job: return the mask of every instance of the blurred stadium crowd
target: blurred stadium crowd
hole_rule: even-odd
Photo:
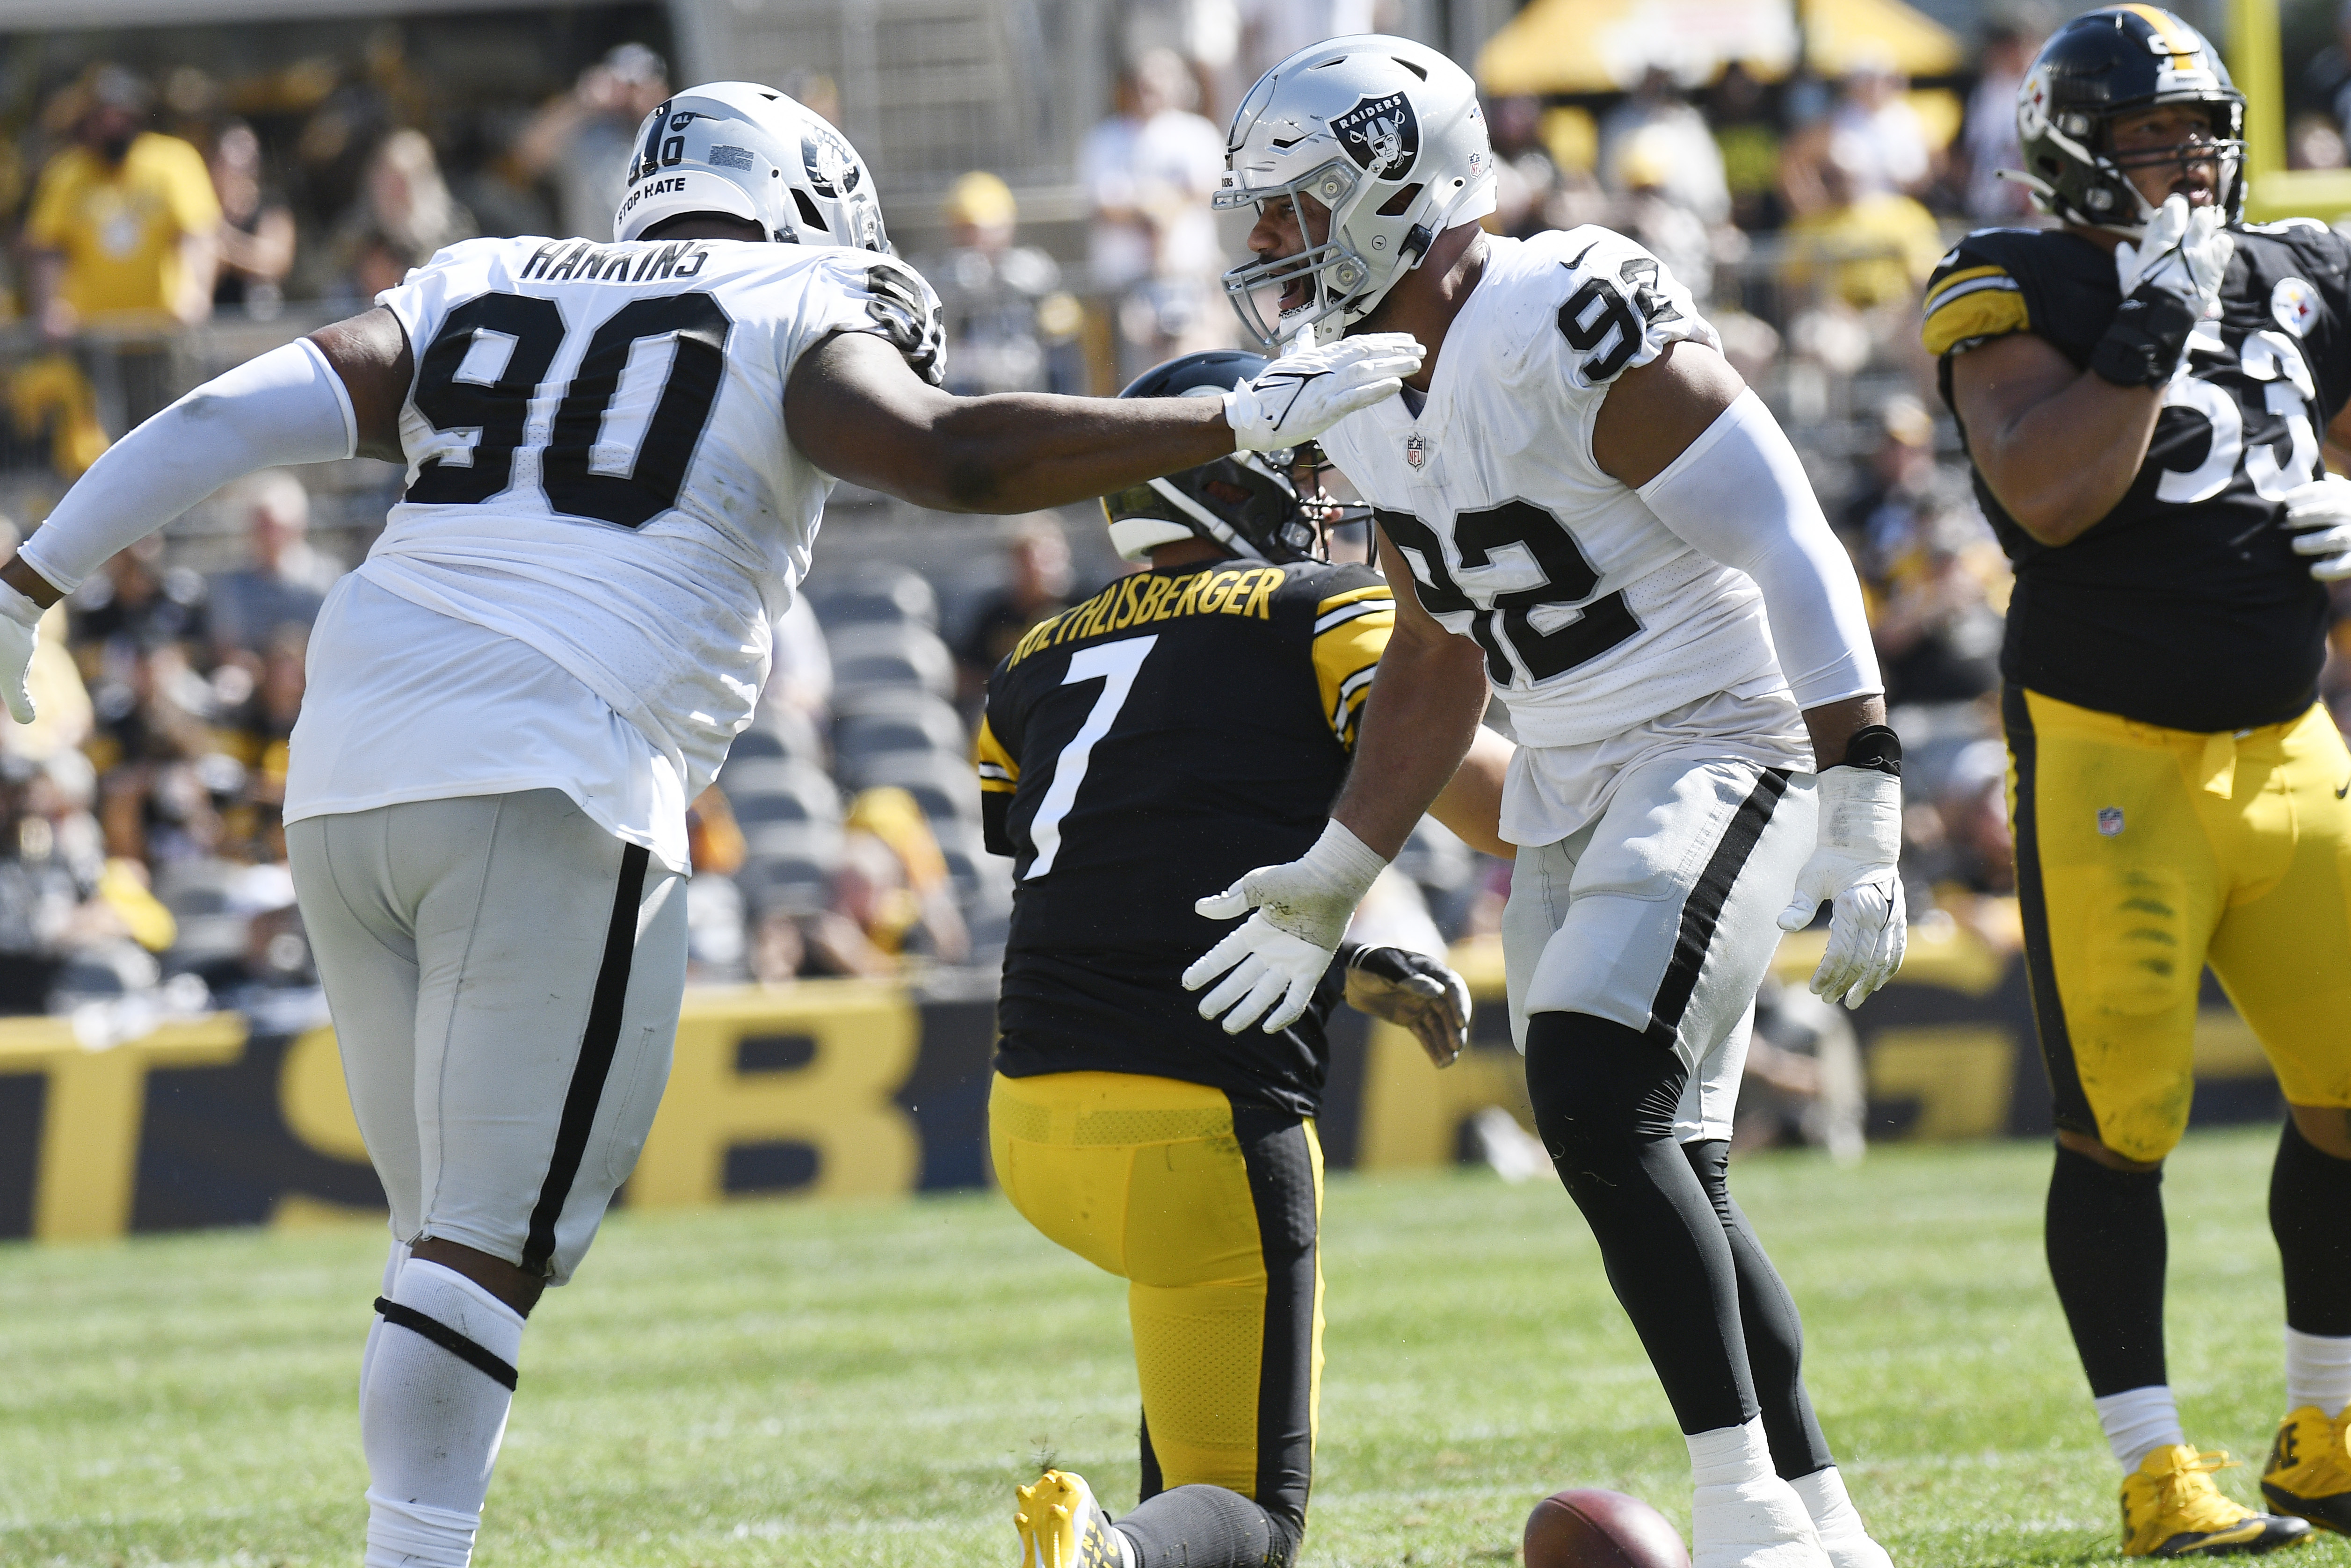
[[[1489,109],[1503,177],[1499,233],[1602,223],[1641,239],[1694,290],[1736,364],[1788,425],[1862,574],[1910,768],[1907,866],[1914,910],[2017,946],[1994,692],[2008,568],[1976,506],[1916,334],[1917,290],[1942,248],[1970,226],[2033,222],[2020,188],[1993,177],[2014,161],[2012,99],[2048,17],[2014,11],[1992,21],[1961,78],[1916,93],[1889,60],[1864,57],[1838,78],[1761,81],[1737,64],[1690,86],[1662,67],[1606,101],[1497,98]],[[350,31],[349,49],[254,80],[46,54],[0,90],[0,507],[29,524],[120,431],[207,374],[359,306],[445,244],[482,233],[606,234],[632,128],[670,85],[654,47],[604,39],[561,90],[452,116],[391,26]],[[70,601],[36,672],[41,722],[0,732],[0,1012],[34,1012],[144,998],[169,1007],[317,1005],[277,816],[308,626],[330,584],[362,554],[400,480],[385,464],[260,474],[113,563]],[[953,570],[904,542],[919,529],[857,527],[858,495],[841,496],[804,605],[776,629],[778,671],[758,723],[695,812],[694,974],[704,981],[784,984],[801,975],[987,975],[1010,904],[1006,867],[981,850],[967,745],[987,670],[1027,627],[1092,591],[1118,565],[1084,514],[1000,520],[957,535]],[[884,189],[910,254],[946,302],[954,390],[1108,390],[1168,355],[1235,342],[1217,276],[1238,255],[1240,227],[1208,210],[1236,94],[1267,65],[1319,36],[1395,24],[1377,0],[1135,0],[1126,8],[1114,111],[1082,138],[1072,173],[1087,219],[1059,257],[1024,234],[1016,192],[993,171],[967,171],[908,225],[906,195]],[[1509,875],[1429,824],[1365,912],[1388,939],[1423,947],[1494,929]],[[2326,675],[2328,701],[2351,727],[2351,619]],[[2342,160],[2325,115],[2296,122],[2296,161]],[[834,85],[816,77],[782,85],[838,119]],[[2310,67],[2351,79],[2340,48]]]

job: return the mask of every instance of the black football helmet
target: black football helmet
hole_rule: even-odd
[[[1280,564],[1327,559],[1324,529],[1368,515],[1366,508],[1341,506],[1323,494],[1319,474],[1325,459],[1309,442],[1289,452],[1239,452],[1110,494],[1102,501],[1113,546],[1128,561],[1145,561],[1151,548],[1192,536],[1206,538],[1245,558]],[[1217,396],[1262,373],[1270,361],[1253,353],[1214,349],[1185,355],[1148,370],[1121,392],[1124,398]]]
[[[2026,73],[2018,99],[2018,130],[2026,170],[2007,172],[2032,189],[2037,206],[2064,222],[2137,236],[2153,211],[2125,174],[2127,168],[2211,159],[2219,164],[2218,202],[2228,223],[2241,221],[2245,195],[2243,156],[2244,98],[2234,87],[2220,55],[2199,32],[2169,11],[2140,3],[2091,11],[2060,27],[2043,45]],[[2161,104],[2205,105],[2211,113],[2211,139],[2117,156],[2113,148],[2111,124],[2117,116]]]

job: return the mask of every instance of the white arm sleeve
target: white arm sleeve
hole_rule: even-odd
[[[356,451],[356,420],[347,389],[320,350],[306,337],[266,353],[193,390],[113,444],[67,494],[18,553],[27,565],[64,593],[71,593],[108,558],[165,524],[227,483],[260,468],[350,458]]]
[[[1637,491],[1653,513],[1677,535],[1722,564],[1749,574],[1761,592],[1780,665],[1801,710],[1884,691],[1860,587],[1850,559],[1827,524],[1795,452],[1761,400],[1750,389],[1660,473]]]

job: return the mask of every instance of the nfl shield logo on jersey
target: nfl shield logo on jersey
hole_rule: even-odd
[[[2123,830],[2126,822],[2122,808],[2110,806],[2098,809],[2096,815],[2097,830],[2101,836],[2110,837],[2119,835]]]
[[[1409,467],[1418,471],[1424,466],[1426,459],[1427,443],[1418,433],[1406,436],[1405,442],[1405,460]]]
[[[2271,312],[2278,325],[2298,338],[2305,336],[2317,317],[2320,307],[2317,291],[2310,283],[2297,276],[2288,276],[2276,283],[2272,295]]]

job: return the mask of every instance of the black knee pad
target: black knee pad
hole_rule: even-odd
[[[1622,1024],[1580,1013],[1541,1012],[1531,1017],[1527,1033],[1526,1078],[1539,1134],[1572,1191],[1586,1179],[1618,1180],[1626,1162],[1639,1159],[1642,1145],[1672,1139],[1675,1113],[1687,1083],[1687,1070],[1677,1053]]]
[[[1269,1509],[1223,1487],[1192,1483],[1156,1494],[1114,1522],[1134,1548],[1139,1568],[1291,1568],[1303,1536],[1302,1520]]]

